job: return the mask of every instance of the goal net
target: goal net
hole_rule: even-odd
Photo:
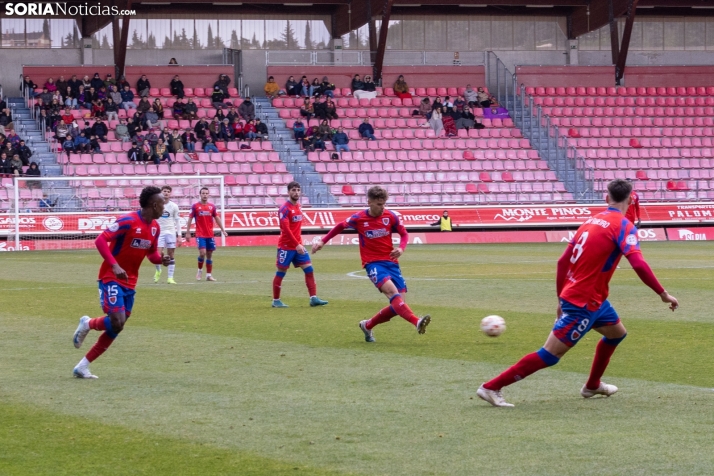
[[[51,177],[5,177],[0,180],[0,251],[74,249],[91,248],[96,237],[107,227],[123,214],[139,209],[139,196],[144,187],[153,185],[160,188],[168,184],[172,189],[172,200],[179,206],[182,230],[185,230],[191,205],[199,200],[199,190],[206,186],[209,191],[209,199],[217,208],[221,218],[225,224],[226,189],[223,175],[167,176],[133,176]],[[218,233],[221,238],[221,245],[225,247],[225,237]]]

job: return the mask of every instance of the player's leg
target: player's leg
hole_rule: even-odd
[[[205,260],[206,260],[206,240],[203,238],[197,238],[196,240],[199,251],[198,262],[198,269],[196,279],[200,281],[202,278],[202,272]]]
[[[317,295],[317,288],[314,276],[314,272],[309,255],[307,252],[302,255],[296,253],[295,264],[301,268],[304,273],[306,286],[310,297],[310,301],[309,303],[311,307],[323,306],[328,304],[328,301],[321,300]]]
[[[620,343],[625,339],[627,332],[616,313],[608,301],[605,301],[601,307],[598,317],[593,327],[594,330],[603,335],[603,338],[598,342],[588,380],[581,390],[581,395],[587,399],[597,394],[609,396],[617,392],[618,388],[615,386],[601,382],[601,378],[607,367],[612,356]]]
[[[279,308],[287,308],[288,306],[281,301],[280,297],[282,282],[289,268],[282,268],[278,265],[276,268],[276,273],[273,282],[273,298],[272,307]]]
[[[172,284],[176,284],[176,281],[174,280],[175,264],[175,244],[174,247],[170,247],[166,249],[167,254],[169,257],[168,274],[167,283]]]
[[[419,334],[424,334],[427,327],[431,319],[430,315],[426,315],[421,317],[416,316],[404,300],[407,292],[407,287],[398,264],[394,263],[381,263],[376,265],[378,269],[377,278],[378,288],[389,299],[390,305],[396,314],[413,324]]]
[[[157,248],[159,249],[159,251],[163,253],[164,249],[166,245],[165,236],[165,234],[160,234],[159,236]],[[162,272],[162,265],[158,264],[154,266],[156,269],[154,277],[154,283],[158,283],[159,280]]]
[[[212,238],[207,242],[206,253],[206,261],[205,259],[206,267],[206,280],[209,281],[216,281],[212,276],[212,268],[213,264],[212,255],[215,248],[215,244]]]

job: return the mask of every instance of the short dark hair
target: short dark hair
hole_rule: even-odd
[[[287,185],[287,189],[288,193],[291,189],[298,187],[297,188],[301,189],[301,187],[300,183],[296,181],[292,181]]]
[[[146,186],[142,191],[139,198],[139,201],[141,208],[147,208],[151,199],[153,196],[161,193],[161,189],[155,186]]]
[[[611,198],[614,202],[619,203],[624,202],[630,195],[632,191],[632,184],[622,179],[617,179],[612,181],[608,185],[608,193]]]
[[[367,194],[367,198],[371,200],[378,200],[382,199],[387,200],[388,198],[388,192],[383,188],[379,186],[373,186],[368,190]]]
[[[166,189],[170,191],[170,192],[172,191],[172,187],[168,185],[165,185],[161,187],[161,191],[162,191]]]
[[[204,190],[209,191],[208,187],[203,187],[199,190],[199,194]]]

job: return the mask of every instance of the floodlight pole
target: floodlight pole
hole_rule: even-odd
[[[382,13],[377,51],[373,68],[373,78],[375,82],[381,82],[382,78],[382,71],[385,52],[392,6],[393,6],[394,0],[385,0],[385,1]]]

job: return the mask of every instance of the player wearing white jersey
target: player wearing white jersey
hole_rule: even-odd
[[[170,259],[168,267],[168,284],[177,284],[173,277],[175,269],[174,251],[177,245],[181,246],[181,232],[179,212],[179,208],[174,202],[170,200],[172,189],[169,185],[162,186],[162,193],[165,199],[165,204],[162,216],[157,220],[160,226],[160,232],[158,242],[158,249],[165,249]],[[157,266],[153,281],[158,284],[161,274],[161,266]]]

